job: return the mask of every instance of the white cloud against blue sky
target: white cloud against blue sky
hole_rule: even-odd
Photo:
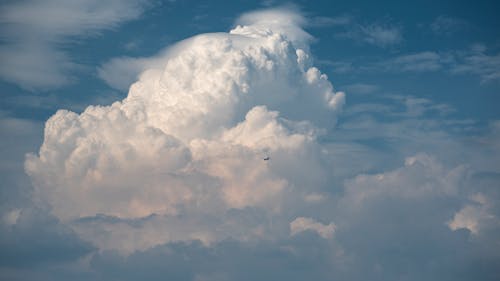
[[[500,147],[498,18],[494,1],[425,5],[394,3],[307,1],[287,2],[119,1],[95,2],[83,1],[10,1],[0,4],[0,94],[0,153],[0,279],[13,280],[382,280],[498,280],[500,264]]]

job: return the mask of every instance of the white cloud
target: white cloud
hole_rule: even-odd
[[[86,36],[98,34],[102,30],[116,28],[120,23],[140,17],[148,1],[143,0],[125,1],[118,0],[108,1],[63,1],[59,0],[41,1],[22,1],[9,2],[0,6],[0,21],[4,27],[0,32],[5,43],[0,49],[0,59],[2,63],[0,67],[0,77],[7,81],[15,83],[24,88],[32,90],[39,89],[51,89],[71,82],[74,78],[71,73],[81,68],[63,49],[63,45],[73,36]]]
[[[145,68],[138,81],[131,86],[127,98],[107,106],[91,106],[79,115],[70,111],[60,110],[46,122],[45,138],[38,155],[29,154],[24,167],[34,183],[36,195],[49,203],[54,214],[64,222],[73,222],[74,228],[83,237],[104,248],[115,248],[127,252],[171,241],[198,239],[207,243],[230,237],[244,240],[282,230],[289,212],[286,206],[321,187],[326,175],[316,137],[321,128],[333,126],[344,103],[344,94],[335,92],[327,77],[312,65],[307,49],[311,37],[300,28],[302,16],[289,10],[271,10],[243,15],[234,29],[227,33],[202,34],[186,40],[166,50],[156,57],[129,61],[119,59],[103,68],[112,77],[113,70],[131,64]],[[236,210],[255,210],[276,218],[274,224],[251,223],[236,219],[233,224],[217,218],[227,218]],[[139,222],[144,228],[134,227]],[[96,228],[87,228],[86,223]]]
[[[299,233],[306,231],[313,231],[325,239],[329,239],[333,237],[336,227],[334,223],[331,223],[327,225],[317,221],[311,218],[302,217],[298,217],[290,223],[290,234],[293,236]]]

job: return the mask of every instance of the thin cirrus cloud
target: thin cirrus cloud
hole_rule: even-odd
[[[465,30],[470,28],[470,24],[462,19],[452,17],[444,15],[441,15],[436,18],[429,26],[433,32],[439,35],[450,35],[457,32]]]
[[[401,28],[397,25],[393,25],[377,23],[373,23],[368,25],[360,25],[362,24],[355,25],[346,31],[336,34],[337,37],[351,39],[361,43],[368,44],[384,48],[399,44],[403,41],[403,37]]]
[[[500,80],[500,55],[493,52],[481,44],[477,44],[468,49],[438,52],[434,51],[425,51],[400,55],[379,61],[359,63],[360,62],[330,61],[324,61],[323,64],[332,66],[334,73],[371,72],[377,72],[381,71],[388,72],[413,72],[417,73],[436,72],[440,71],[452,75],[472,75],[478,77],[481,83],[495,82]]]
[[[457,55],[456,61],[450,68],[451,73],[456,74],[471,74],[480,77],[482,83],[500,81],[500,53],[491,53],[484,45],[478,44],[480,45],[474,45],[471,49],[466,52],[462,52]]]
[[[382,63],[382,66],[385,66],[387,70],[392,71],[417,72],[437,71],[443,67],[442,57],[440,54],[433,52],[421,52],[419,53],[411,54],[399,56],[393,59],[386,62]]]
[[[119,0],[107,1],[61,1],[57,0],[43,1],[28,1],[6,2],[0,6],[0,21],[3,27],[0,32],[4,44],[0,48],[0,59],[2,63],[0,67],[0,76],[3,80],[8,81],[28,90],[44,90],[56,88],[69,83],[75,79],[74,72],[84,67],[72,59],[63,49],[71,38],[94,35],[103,30],[114,28],[122,23],[139,17],[150,2],[145,0],[123,1]]]
[[[442,53],[428,51],[418,53],[399,56],[378,64],[381,67],[389,71],[422,72],[432,72],[442,70],[454,75],[474,75],[480,78],[481,83],[494,82],[500,79],[500,54],[491,54],[485,46],[481,45],[476,45],[471,48],[463,51],[441,52]]]

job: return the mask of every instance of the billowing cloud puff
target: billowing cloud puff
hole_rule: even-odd
[[[322,129],[333,126],[344,102],[344,93],[334,91],[326,76],[313,66],[307,47],[310,36],[300,28],[301,15],[282,9],[244,15],[237,26],[228,33],[203,34],[183,41],[171,47],[155,60],[149,58],[138,81],[131,86],[127,97],[108,106],[90,106],[80,114],[64,110],[59,111],[46,122],[44,141],[38,155],[29,154],[24,167],[34,183],[36,195],[49,203],[53,213],[64,222],[72,222],[75,230],[83,237],[102,247],[119,248],[126,244],[130,250],[149,247],[170,241],[197,239],[207,243],[227,237],[246,239],[253,236],[264,236],[274,228],[255,219],[229,219],[236,210],[251,210],[262,217],[281,216],[284,234],[291,215],[286,206],[307,197],[323,184],[322,152],[316,138]],[[94,224],[97,234],[82,225]]]

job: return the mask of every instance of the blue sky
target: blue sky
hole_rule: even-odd
[[[7,280],[135,280],[147,278],[154,280],[367,280],[497,280],[500,275],[500,97],[500,24],[495,1],[424,1],[409,3],[398,1],[176,1],[6,1],[0,4],[0,151],[3,156],[0,161],[0,278]]]

